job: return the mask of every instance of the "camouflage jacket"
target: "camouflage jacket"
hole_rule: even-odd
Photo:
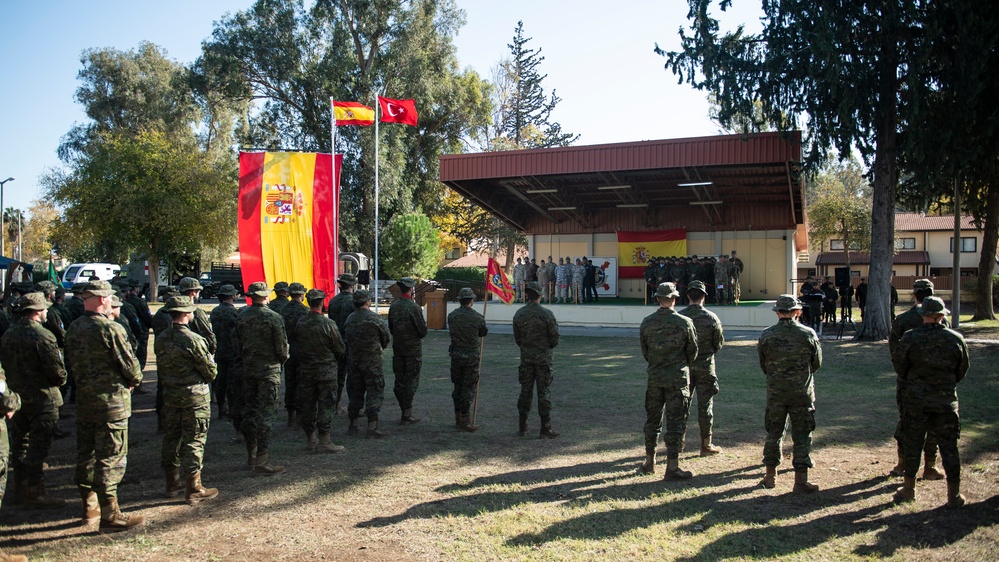
[[[970,366],[967,344],[961,334],[940,324],[923,324],[902,335],[893,359],[893,364],[903,391],[903,400],[905,404],[938,411],[956,410],[958,399],[955,385],[964,378]]]
[[[335,380],[337,376],[338,365],[344,362],[346,358],[346,350],[345,346],[334,321],[318,312],[309,312],[297,322],[295,329],[297,345],[291,352],[297,356],[299,378],[317,381]]]
[[[187,325],[174,323],[156,339],[154,347],[157,363],[157,373],[162,385],[163,404],[168,407],[202,409],[210,408],[210,384],[216,377],[218,370],[204,338],[194,333]]]
[[[345,337],[345,324],[348,317],[353,313],[355,309],[353,305],[353,292],[341,291],[328,302],[328,317],[334,321],[342,339]]]
[[[209,316],[213,332],[216,336],[217,344],[215,356],[217,360],[236,360],[238,356],[235,327],[237,316],[237,309],[232,303],[224,302],[213,309]]]
[[[131,414],[131,397],[130,388],[138,385],[143,378],[138,362],[129,345],[125,331],[121,326],[98,313],[86,312],[75,321],[67,332],[66,362],[76,378],[77,412],[78,419],[85,422],[106,422],[127,419]]]
[[[422,345],[421,341],[427,334],[428,330],[421,309],[411,297],[403,297],[392,301],[389,311],[388,318],[389,330],[392,336],[393,351],[396,356],[420,357],[422,353]]]
[[[464,365],[478,363],[480,354],[480,338],[486,336],[488,332],[484,317],[476,311],[469,307],[459,307],[450,313],[447,318],[451,343],[448,351],[453,362]]]
[[[900,339],[906,332],[922,325],[923,321],[920,308],[917,304],[903,313],[896,316],[892,323],[892,327],[889,336],[888,340],[890,355],[894,359]],[[951,323],[945,318],[943,320],[943,326],[949,328]]]
[[[780,319],[777,324],[766,329],[759,338],[757,348],[761,368],[766,376],[768,400],[774,400],[791,405],[810,405],[814,403],[814,373],[821,367],[822,359],[821,346],[815,331],[791,319]]]
[[[714,365],[714,354],[718,352],[724,344],[723,329],[719,318],[712,312],[706,309],[701,305],[691,305],[681,310],[680,314],[689,318],[693,322],[697,338],[697,358],[690,365],[694,367],[713,369]]]
[[[520,365],[552,365],[553,349],[558,345],[560,336],[557,322],[552,312],[538,303],[528,302],[515,313],[513,320],[513,329],[515,340],[520,349]]]
[[[648,363],[647,371],[649,383],[661,386],[678,387],[689,386],[689,366],[698,356],[697,336],[693,322],[673,309],[660,307],[657,311],[645,318],[640,327],[640,340],[643,356]]]
[[[125,299],[135,310],[144,332],[147,332],[152,326],[152,318],[149,306],[145,299],[135,294],[129,294]]]
[[[244,378],[263,379],[280,382],[281,366],[289,357],[288,341],[283,320],[280,315],[262,304],[253,304],[242,309],[237,316],[236,327],[239,354],[242,359],[243,373]]]
[[[0,355],[7,374],[7,384],[19,394],[22,401],[22,409],[33,414],[52,414],[56,420],[58,408],[64,403],[59,387],[66,383],[67,375],[61,354],[54,335],[37,322],[23,317],[3,335],[0,345]]]
[[[289,344],[289,353],[291,357],[295,356],[295,350],[297,343],[296,328],[299,320],[311,312],[307,305],[291,300],[280,312],[280,313],[285,324],[285,328]]]
[[[268,308],[276,313],[280,314],[283,308],[291,301],[290,297],[283,297],[277,296],[268,302]]]
[[[390,335],[385,321],[381,319],[379,315],[368,309],[358,308],[348,318],[345,324],[346,345],[350,364],[371,367],[381,367],[382,359],[382,350],[386,348],[390,342]]]

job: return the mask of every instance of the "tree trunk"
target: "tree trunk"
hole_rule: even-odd
[[[999,186],[989,185],[986,197],[984,229],[984,234],[978,270],[978,276],[976,308],[972,321],[995,320],[994,303],[992,298],[993,290],[993,280],[997,248],[999,244]]]

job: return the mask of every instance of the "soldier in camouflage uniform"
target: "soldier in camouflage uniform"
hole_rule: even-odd
[[[643,356],[648,363],[648,379],[645,403],[647,418],[644,426],[646,461],[639,470],[644,473],[655,473],[656,449],[663,426],[664,414],[666,424],[667,468],[665,474],[665,480],[680,480],[692,478],[692,473],[679,468],[678,463],[689,410],[690,392],[689,366],[698,356],[697,334],[690,319],[677,313],[674,307],[679,293],[674,283],[664,282],[657,287],[656,296],[659,306],[658,310],[645,318],[640,327],[640,340]]]
[[[731,267],[726,256],[722,255],[719,260],[714,265],[714,276],[716,288],[716,304],[730,304],[733,302],[732,297],[732,289],[730,281],[731,271]]]
[[[915,497],[915,482],[925,438],[930,431],[936,434],[947,480],[948,496],[947,507],[957,508],[965,505],[965,498],[960,491],[960,458],[957,443],[960,436],[959,406],[956,385],[963,380],[970,367],[968,348],[961,334],[944,326],[941,321],[949,313],[940,297],[930,296],[923,299],[920,309],[924,324],[905,333],[901,338],[892,359],[894,367],[903,386],[903,401],[905,458],[904,465],[905,471],[904,484],[895,494],[895,500],[900,502],[913,501]]]
[[[13,308],[20,319],[3,335],[0,351],[7,375],[7,383],[22,399],[21,409],[12,417],[10,424],[11,464],[14,469],[16,497],[28,507],[57,508],[66,505],[64,499],[47,496],[43,476],[43,464],[49,452],[59,416],[59,408],[63,403],[59,387],[66,383],[67,376],[61,354],[55,336],[43,326],[50,304],[41,292],[32,292],[20,297]]]
[[[268,302],[268,307],[276,313],[280,314],[282,309],[291,301],[288,292],[289,284],[284,281],[280,281],[275,283],[274,290],[276,297]]]
[[[690,390],[691,396],[689,404],[693,404],[693,395],[696,390],[698,409],[698,418],[701,440],[700,456],[704,457],[719,454],[722,449],[712,444],[713,428],[713,397],[720,391],[715,370],[714,356],[724,345],[723,329],[719,317],[704,307],[707,292],[705,283],[698,281],[690,284],[687,290],[688,299],[691,304],[679,313],[692,320],[697,336],[698,353],[696,360],[690,364]]]
[[[416,282],[413,278],[405,277],[397,282],[400,292],[400,297],[391,303],[388,316],[389,330],[392,336],[393,352],[392,366],[395,377],[394,392],[401,409],[401,424],[415,424],[420,420],[412,415],[413,401],[419,384],[422,361],[422,340],[427,334],[428,329],[420,307],[415,302],[412,295]]]
[[[329,318],[335,322],[341,338],[346,345],[345,324],[348,317],[354,312],[353,293],[356,282],[355,275],[345,272],[338,277],[337,282],[339,289],[338,294],[331,299],[327,305]],[[344,399],[347,376],[349,369],[349,359],[337,363],[337,382],[335,415],[346,415],[346,403]]]
[[[309,313],[309,307],[304,303],[306,290],[304,285],[294,281],[288,287],[289,301],[279,312],[284,322],[289,345],[289,357],[284,366],[285,390],[285,405],[288,415],[288,427],[294,427],[300,423],[298,419],[298,411],[296,394],[298,385],[298,365],[296,348],[297,344],[296,340],[295,329],[299,320]]]
[[[385,384],[382,363],[382,352],[390,343],[390,335],[386,322],[370,309],[371,295],[368,291],[361,290],[353,293],[355,312],[350,315],[345,324],[346,344],[350,369],[347,380],[349,428],[348,435],[358,435],[357,420],[363,406],[368,421],[367,438],[379,438],[389,435],[378,428],[378,420],[383,398]]]
[[[137,279],[129,279],[127,285],[126,298],[126,302],[132,306],[135,310],[141,327],[140,332],[137,337],[138,341],[139,351],[138,358],[141,368],[144,369],[146,364],[148,347],[149,331],[152,326],[152,317],[147,301],[139,295],[141,285]]]
[[[519,435],[526,436],[528,432],[528,415],[530,411],[535,385],[537,388],[538,411],[541,421],[540,438],[555,438],[561,434],[553,430],[551,423],[551,385],[553,380],[552,357],[553,350],[559,343],[559,333],[558,324],[552,312],[540,305],[542,288],[536,281],[527,285],[526,290],[528,303],[517,311],[513,319],[513,329],[515,341],[520,349],[520,362],[518,372],[521,389],[518,401],[519,423]]]
[[[895,317],[892,322],[892,327],[888,340],[890,355],[894,360],[902,336],[907,332],[922,325],[921,305],[924,299],[933,295],[934,287],[932,282],[928,279],[919,279],[914,282],[913,295],[915,302],[914,306],[907,311]],[[904,444],[904,399],[903,395],[904,383],[900,377],[896,379],[896,400],[899,411],[899,418],[894,435],[897,446],[897,464],[889,473],[895,476],[904,476],[905,459]],[[924,459],[925,463],[922,477],[926,480],[939,480],[944,478],[944,474],[936,469],[936,456],[938,445],[936,435],[931,430],[927,435],[924,447]],[[950,323],[943,317],[942,326],[950,328]]]
[[[83,286],[82,298],[85,308],[84,314],[71,325],[67,332],[66,362],[77,378],[77,440],[78,458],[75,479],[80,491],[84,507],[84,522],[89,525],[99,522],[102,529],[125,529],[141,524],[144,520],[142,516],[122,514],[118,507],[117,487],[125,473],[128,444],[128,419],[131,414],[131,390],[142,381],[142,373],[127,341],[125,330],[107,318],[112,302],[113,290],[107,281],[92,281]]]
[[[472,308],[475,298],[474,290],[466,287],[461,289],[458,294],[460,306],[448,315],[447,322],[450,332],[451,343],[449,349],[451,378],[454,388],[452,395],[454,405],[456,428],[466,432],[475,432],[480,427],[472,424],[470,413],[476,387],[479,379],[481,338],[486,336],[488,331],[484,317]]]
[[[773,309],[779,318],[778,323],[766,329],[758,340],[758,353],[761,367],[767,379],[767,402],[765,416],[765,428],[767,432],[763,461],[766,467],[766,474],[762,483],[765,488],[775,488],[776,468],[782,456],[781,447],[787,420],[790,417],[791,433],[794,446],[792,463],[795,471],[794,492],[810,493],[818,490],[818,486],[808,482],[808,471],[813,465],[810,457],[812,432],[815,428],[814,385],[814,373],[821,367],[822,359],[821,347],[815,331],[797,322],[802,306],[793,295],[780,295]]]
[[[237,351],[235,327],[238,312],[233,303],[237,291],[233,285],[225,284],[220,287],[217,293],[220,303],[208,316],[217,340],[217,346],[215,357],[217,376],[213,384],[212,393],[219,408],[219,419],[228,416],[232,418],[237,431],[242,420],[242,385],[241,372],[238,384],[235,378],[237,369],[241,369],[241,360]]]
[[[244,416],[241,427],[248,453],[248,463],[256,474],[271,475],[283,472],[285,467],[269,464],[270,432],[276,417],[281,379],[282,365],[289,357],[288,341],[282,317],[267,306],[270,290],[264,282],[250,283],[246,293],[253,303],[238,313],[236,325],[238,352],[242,359],[243,374]]]
[[[741,274],[744,270],[744,264],[741,259],[737,257],[736,250],[732,250],[729,260],[730,270],[730,279],[732,290],[732,297],[735,304],[739,303],[741,299]]]
[[[513,281],[515,288],[516,302],[524,302],[524,286],[526,274],[525,266],[522,262],[522,258],[517,257],[517,262],[513,268]]]
[[[332,453],[344,451],[344,447],[331,443],[331,424],[337,398],[336,389],[336,378],[339,364],[345,362],[346,350],[335,322],[322,314],[326,295],[322,290],[312,289],[306,295],[311,310],[298,321],[295,328],[297,345],[291,351],[298,364],[298,407],[301,417],[301,424],[307,438],[306,451],[317,453]]]
[[[189,326],[197,307],[189,297],[178,296],[169,298],[163,307],[172,318],[172,326],[160,334],[154,345],[158,372],[163,382],[165,432],[161,454],[161,465],[165,473],[165,498],[173,498],[184,492],[186,503],[191,504],[216,497],[218,489],[203,487],[201,480],[204,452],[211,415],[211,395],[210,386],[217,376],[216,366],[205,339],[192,331]],[[182,488],[181,473],[186,479]]]

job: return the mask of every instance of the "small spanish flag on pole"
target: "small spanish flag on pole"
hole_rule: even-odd
[[[488,291],[493,293],[506,304],[510,305],[515,297],[515,292],[512,286],[509,282],[504,272],[494,258],[489,258],[487,267],[486,286]]]

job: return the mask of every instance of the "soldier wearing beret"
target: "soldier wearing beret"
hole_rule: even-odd
[[[343,273],[338,277],[337,282],[339,293],[332,298],[327,305],[329,318],[335,322],[341,338],[346,345],[345,324],[348,317],[354,312],[353,293],[357,278],[351,273]],[[337,400],[335,415],[342,415],[346,414],[345,388],[349,366],[349,359],[337,363]]]
[[[466,287],[461,289],[458,294],[460,306],[449,314],[447,320],[451,342],[449,349],[451,378],[454,388],[452,395],[454,405],[456,428],[466,432],[474,432],[480,427],[472,424],[470,414],[476,386],[479,379],[481,340],[488,332],[484,317],[472,308],[475,298],[474,290]]]
[[[284,366],[285,388],[285,405],[288,415],[288,427],[293,427],[299,423],[296,393],[298,385],[298,356],[296,348],[297,344],[295,329],[299,320],[309,313],[309,308],[305,303],[306,288],[302,283],[294,282],[288,285],[289,300],[279,312],[284,322],[289,344],[289,357]]]
[[[237,351],[235,328],[237,316],[237,310],[234,305],[234,299],[238,292],[232,284],[224,284],[218,289],[217,294],[220,304],[211,311],[209,319],[217,339],[217,347],[215,357],[217,376],[213,384],[212,392],[218,406],[220,418],[227,416],[231,417],[238,433],[242,417],[242,394],[241,359]]]
[[[13,308],[19,319],[3,336],[0,346],[0,356],[6,369],[7,385],[21,397],[21,408],[10,420],[11,465],[14,469],[16,497],[28,507],[55,508],[65,505],[65,500],[46,495],[42,467],[51,447],[59,415],[59,408],[63,403],[59,387],[66,383],[67,375],[55,335],[43,326],[50,304],[41,292],[32,292],[19,297]]]
[[[792,295],[780,295],[774,308],[779,323],[766,329],[760,336],[757,347],[761,367],[767,379],[767,402],[765,416],[765,428],[767,432],[763,461],[766,467],[766,474],[762,483],[765,488],[775,488],[776,469],[782,456],[781,446],[787,421],[790,417],[791,435],[794,446],[792,463],[795,471],[794,492],[810,493],[818,490],[818,486],[808,482],[808,471],[813,465],[810,457],[812,432],[815,428],[814,385],[814,373],[821,367],[822,359],[821,347],[815,331],[797,322],[802,306]]]
[[[128,342],[125,330],[107,317],[112,305],[113,290],[107,281],[92,281],[83,286],[81,296],[86,311],[67,330],[66,362],[77,378],[77,435],[78,455],[76,479],[84,506],[84,522],[89,525],[99,523],[102,529],[126,529],[144,522],[143,516],[122,514],[118,506],[117,487],[124,475],[128,448],[128,419],[131,414],[131,390],[142,381],[142,372]]]
[[[405,277],[397,282],[400,292],[400,298],[394,300],[390,307],[388,317],[389,330],[392,336],[393,350],[392,366],[395,377],[394,392],[401,409],[401,424],[415,424],[420,420],[412,415],[414,397],[419,385],[422,356],[422,339],[427,335],[428,329],[420,307],[413,298],[413,292],[416,282],[413,278]]]
[[[644,427],[646,460],[639,471],[646,473],[655,473],[656,448],[662,430],[665,413],[667,458],[666,480],[680,480],[692,478],[692,473],[679,468],[678,460],[686,427],[690,397],[690,383],[689,366],[698,356],[697,335],[692,321],[685,316],[678,314],[674,308],[679,293],[675,284],[666,281],[657,287],[656,296],[659,306],[658,310],[645,318],[640,327],[640,340],[643,356],[648,363],[648,381],[645,402],[647,418]]]
[[[690,364],[690,390],[691,396],[689,404],[693,404],[693,395],[696,390],[698,406],[698,418],[701,440],[700,456],[709,456],[719,454],[722,450],[712,443],[713,429],[713,398],[719,391],[718,379],[716,375],[714,357],[724,344],[723,328],[720,320],[715,314],[704,307],[706,296],[706,285],[702,282],[696,281],[691,283],[687,290],[688,299],[691,304],[679,312],[692,320],[697,336],[698,357]]]
[[[348,318],[345,324],[346,345],[351,368],[347,380],[349,428],[348,435],[358,435],[358,418],[363,407],[367,420],[367,438],[380,438],[389,435],[378,428],[379,414],[383,401],[385,384],[382,363],[382,353],[390,342],[390,334],[386,323],[374,312],[370,310],[371,295],[366,289],[353,292],[353,299],[355,310]]]
[[[518,370],[518,376],[521,387],[518,403],[519,421],[519,435],[526,436],[528,432],[528,416],[530,412],[534,389],[537,386],[538,413],[541,421],[540,438],[554,438],[560,435],[551,426],[551,385],[553,381],[553,349],[558,345],[560,336],[557,322],[551,311],[540,305],[542,287],[535,281],[526,285],[527,304],[517,311],[513,319],[513,329],[515,341],[520,349],[520,362]]]
[[[242,358],[244,409],[244,417],[241,426],[248,455],[248,463],[256,474],[273,475],[285,471],[284,467],[270,464],[269,453],[270,434],[276,415],[280,389],[282,365],[289,357],[288,341],[283,320],[280,315],[266,306],[271,292],[265,282],[255,282],[250,284],[246,292],[253,304],[242,309],[238,315],[236,325],[238,352]]]
[[[190,297],[178,296],[169,298],[163,308],[172,318],[172,326],[160,334],[154,345],[157,362],[158,376],[162,379],[164,402],[164,437],[161,454],[161,466],[164,470],[166,483],[165,497],[172,498],[184,493],[186,502],[190,504],[217,497],[218,489],[203,487],[201,480],[204,452],[211,415],[211,397],[210,386],[217,376],[216,366],[205,339],[192,331],[189,326],[197,307]],[[181,474],[185,480],[181,484]]]
[[[268,306],[271,310],[280,314],[281,310],[290,302],[289,291],[288,292],[289,284],[284,281],[280,281],[275,284],[273,290],[276,296],[274,299],[269,301]]]
[[[291,351],[298,364],[298,384],[297,397],[302,426],[307,438],[306,451],[316,453],[333,453],[343,451],[344,447],[331,443],[331,424],[337,397],[337,378],[338,366],[346,360],[346,349],[334,321],[326,317],[323,312],[326,295],[322,290],[312,289],[305,295],[309,305],[309,312],[298,320],[295,329],[297,345]]]

